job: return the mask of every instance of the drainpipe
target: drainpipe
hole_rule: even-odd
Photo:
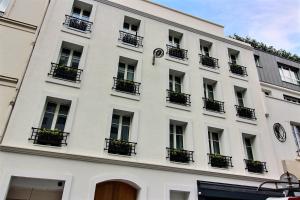
[[[44,23],[46,15],[48,11],[51,0],[48,0],[47,7],[46,5],[45,11],[43,15],[42,20],[40,23],[40,25],[38,28],[33,41],[33,46],[28,59],[27,60],[25,69],[22,75],[19,83],[16,88],[16,96],[10,101],[9,106],[8,112],[5,119],[5,124],[3,128],[0,133],[2,133],[2,135],[0,135],[0,147],[1,145],[6,132],[10,118],[11,118],[12,112],[14,108],[15,103],[17,100],[22,84],[24,80],[25,75],[27,71],[32,55],[36,45],[36,42],[40,34],[41,28]]]

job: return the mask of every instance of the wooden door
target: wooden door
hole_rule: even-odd
[[[137,194],[137,190],[133,187],[127,184],[122,182],[112,181],[107,181],[109,182],[98,183],[96,186],[96,188],[94,200],[136,200]]]

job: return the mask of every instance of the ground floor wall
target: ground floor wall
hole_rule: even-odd
[[[8,191],[9,183],[12,177],[24,177],[45,179],[58,180],[64,181],[64,186],[62,200],[94,200],[95,188],[97,184],[105,181],[118,180],[128,183],[138,189],[138,200],[169,200],[171,196],[175,194],[170,191],[177,191],[186,193],[187,200],[198,200],[197,181],[208,181],[222,183],[226,183],[253,186],[257,186],[261,183],[258,181],[247,181],[228,178],[223,178],[221,174],[217,177],[216,176],[192,174],[176,172],[171,172],[154,169],[148,169],[124,166],[98,163],[46,157],[29,155],[3,152],[0,152],[0,200],[4,199]]]

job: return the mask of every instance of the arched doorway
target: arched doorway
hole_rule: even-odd
[[[98,183],[96,186],[95,195],[94,200],[137,200],[137,189],[130,185],[126,183],[117,181],[105,181],[107,182]]]

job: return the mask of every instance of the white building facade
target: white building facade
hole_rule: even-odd
[[[270,194],[256,192],[255,188],[263,181],[278,179],[283,170],[275,154],[271,136],[265,118],[265,107],[251,47],[243,43],[224,37],[222,26],[172,10],[150,2],[141,0],[113,0],[80,0],[52,0],[50,4],[13,112],[1,145],[0,160],[0,199],[34,198],[73,200],[111,199],[164,200],[227,199],[241,199],[263,199]],[[157,48],[162,48],[166,54],[161,58],[156,58],[153,66],[153,51]]]

